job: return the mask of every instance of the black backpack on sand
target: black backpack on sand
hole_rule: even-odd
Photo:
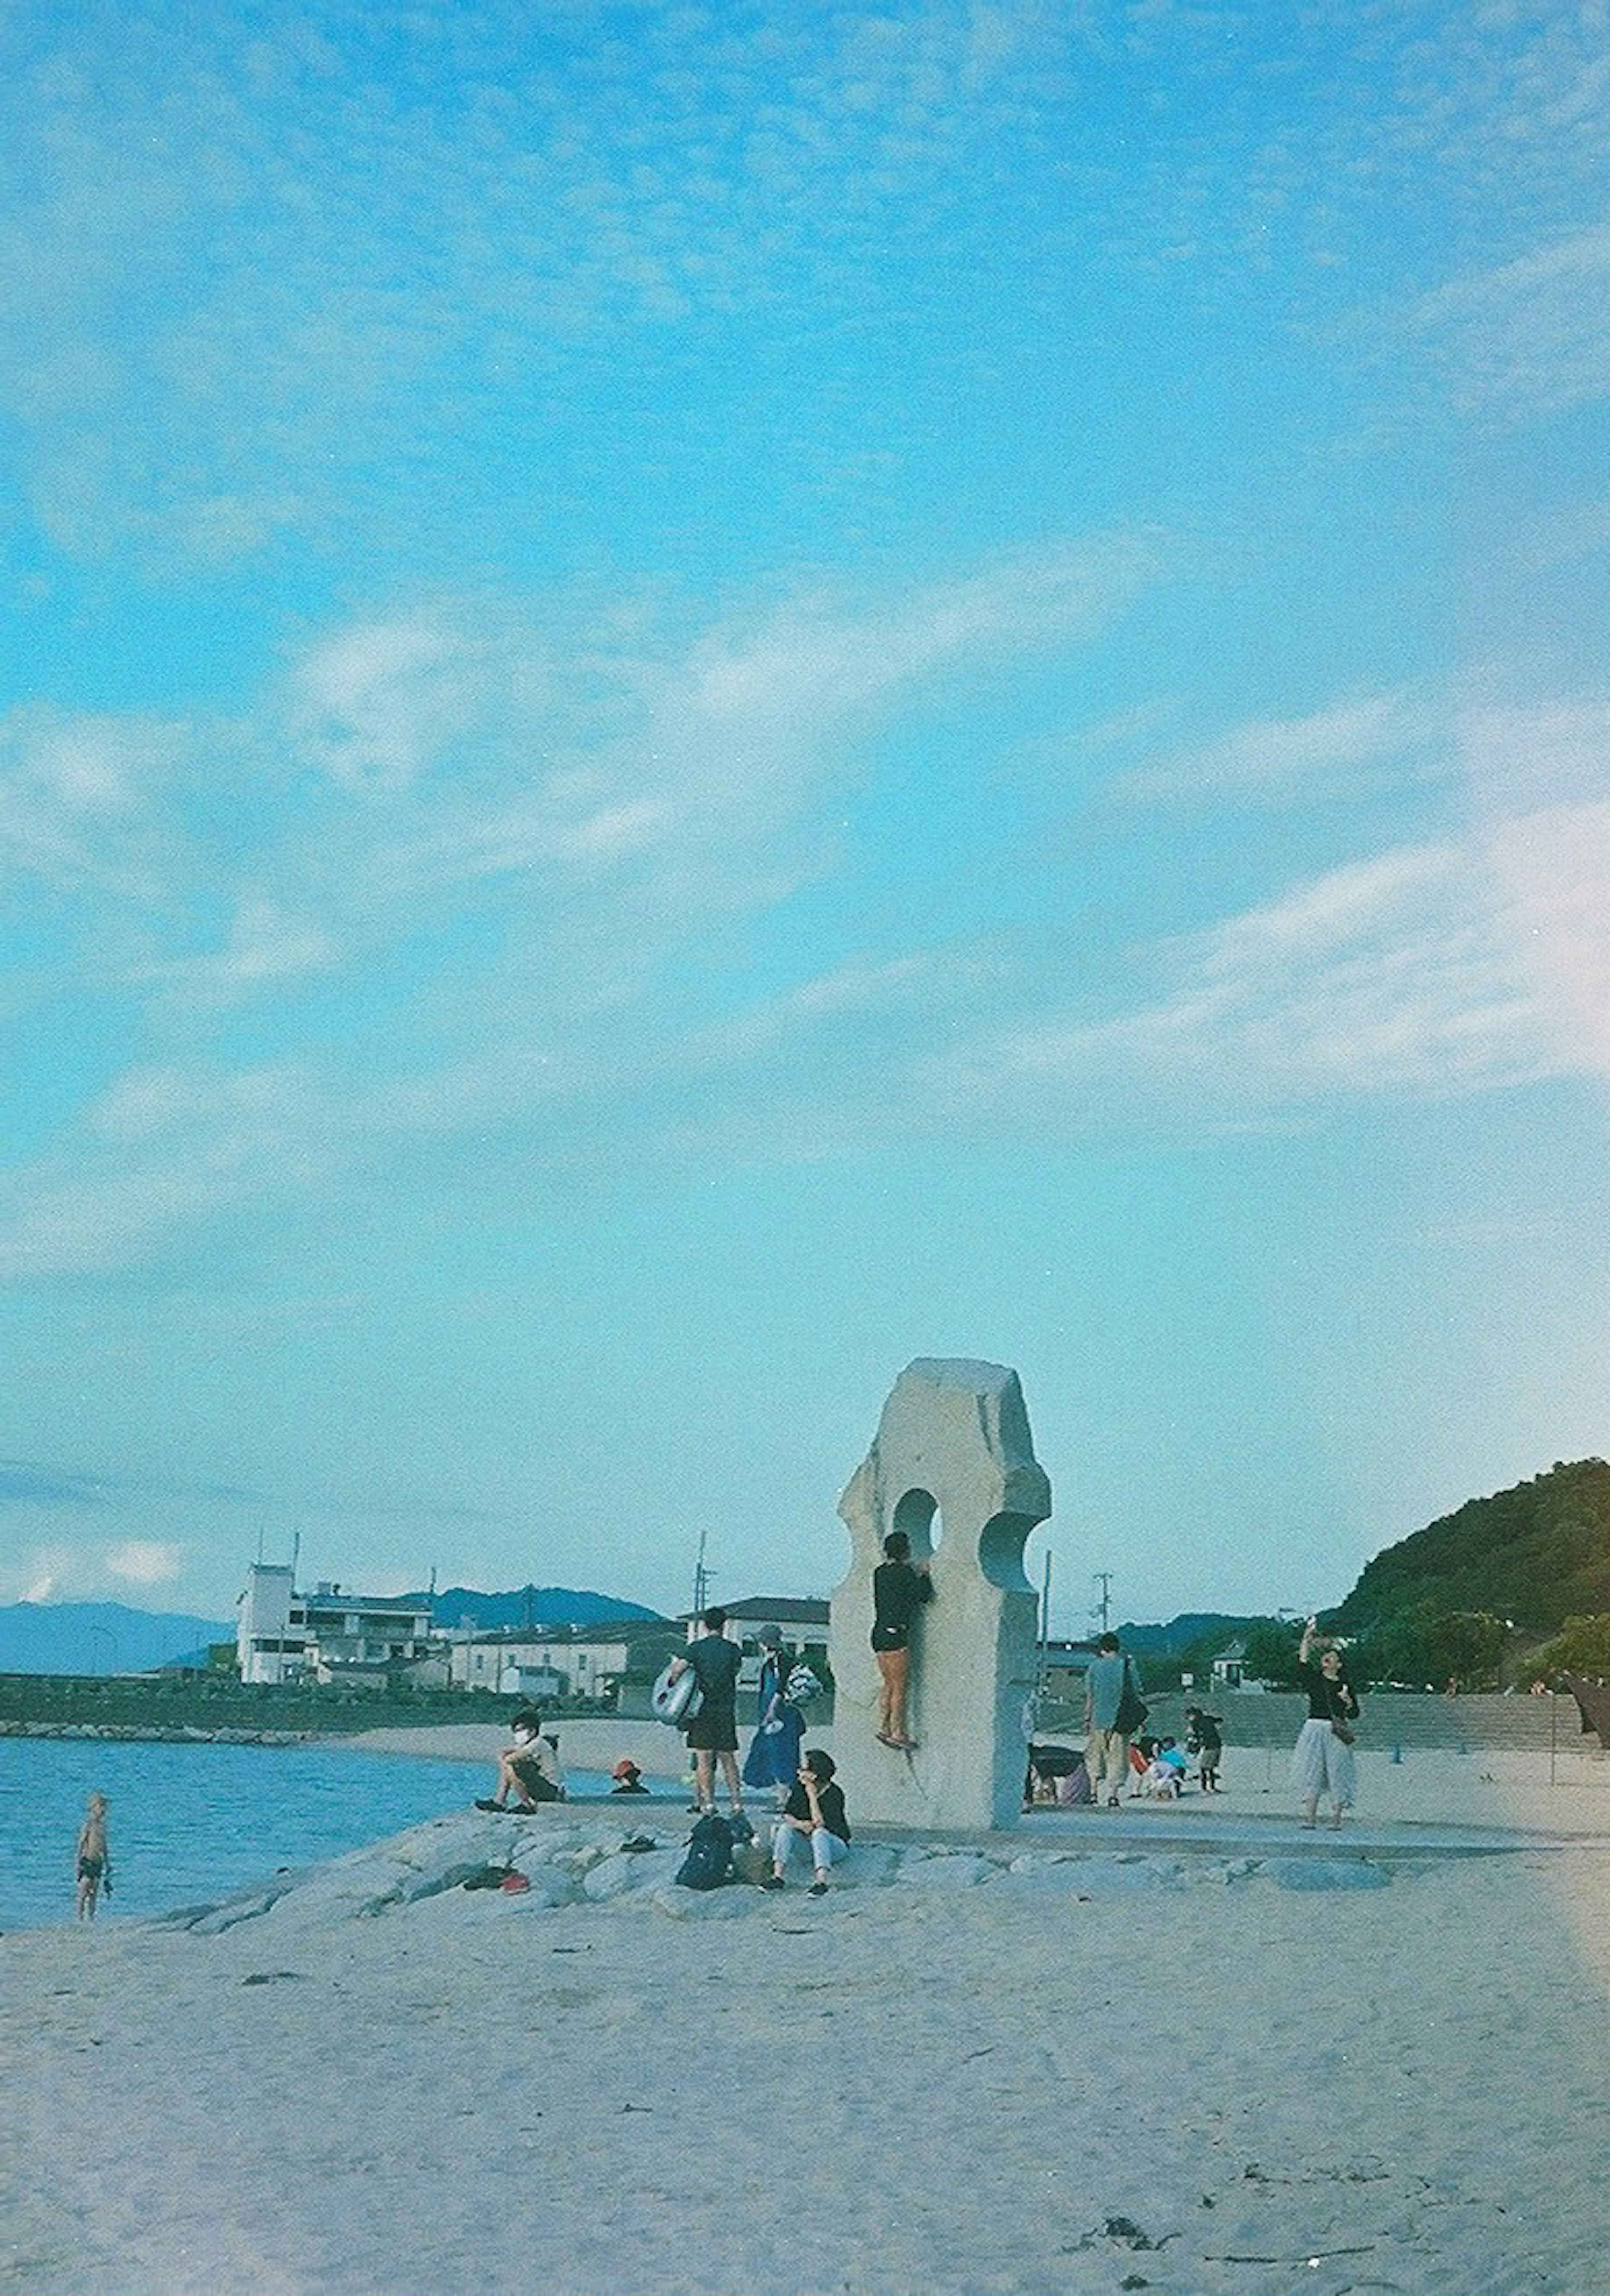
[[[674,1878],[677,1883],[691,1889],[706,1890],[718,1888],[732,1880],[734,1830],[728,1820],[713,1812],[700,1816],[690,1834],[686,1856]]]

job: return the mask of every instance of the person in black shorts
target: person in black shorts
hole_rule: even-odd
[[[702,1813],[714,1808],[714,1759],[719,1755],[734,1815],[743,1816],[742,1785],[737,1763],[736,1688],[742,1656],[738,1646],[726,1638],[727,1613],[716,1606],[702,1614],[704,1631],[669,1669],[671,1680],[692,1669],[701,1693],[699,1709],[686,1726],[686,1740],[694,1759],[697,1803]]]
[[[111,1888],[111,1865],[107,1830],[107,1798],[97,1791],[88,1796],[85,1817],[76,1844],[77,1911],[79,1921],[93,1921],[102,1890],[110,1895]]]
[[[911,1628],[918,1610],[932,1597],[929,1560],[912,1564],[908,1535],[896,1529],[883,1542],[884,1561],[875,1569],[873,1578],[875,1620],[870,1640],[881,1677],[877,1736],[881,1743],[903,1751],[915,1751],[916,1742],[908,1734],[906,1706],[909,1678]]]
[[[476,1800],[476,1808],[492,1812],[511,1807],[525,1812],[565,1797],[565,1782],[556,1738],[544,1734],[542,1716],[529,1708],[515,1714],[511,1727],[512,1743],[497,1755],[497,1783],[493,1796]]]

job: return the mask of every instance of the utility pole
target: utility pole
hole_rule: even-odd
[[[702,1617],[706,1608],[709,1581],[713,1574],[706,1570],[705,1558],[708,1532],[702,1529],[694,1578],[694,1593],[693,1608],[695,1623]]]
[[[1111,1585],[1113,1575],[1110,1571],[1098,1571],[1093,1574],[1093,1582],[1099,1591],[1094,1611],[1103,1633],[1107,1632],[1110,1623],[1111,1603]]]

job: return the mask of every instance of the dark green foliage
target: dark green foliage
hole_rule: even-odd
[[[1266,1619],[1251,1624],[1242,1638],[1245,1647],[1245,1671],[1247,1679],[1265,1682],[1280,1688],[1295,1684],[1302,1628],[1299,1625],[1273,1619]]]
[[[1503,1636],[1553,1632],[1569,1617],[1610,1612],[1610,1464],[1594,1458],[1567,1464],[1492,1496],[1474,1500],[1374,1557],[1330,1622],[1342,1633],[1368,1637],[1375,1675],[1432,1680],[1491,1670]],[[1385,1665],[1395,1635],[1403,1666]],[[1407,1664],[1414,1651],[1438,1663]],[[1466,1652],[1466,1665],[1448,1662],[1456,1649]],[[1484,1619],[1484,1627],[1458,1623]],[[1430,1635],[1430,1647],[1414,1641]]]
[[[1579,1674],[1594,1680],[1610,1679],[1610,1612],[1593,1616],[1573,1616],[1565,1620],[1562,1631],[1552,1641],[1527,1653],[1524,1670],[1529,1679],[1541,1678],[1551,1683],[1563,1672]]]
[[[1498,1686],[1505,1649],[1511,1637],[1504,1619],[1484,1612],[1441,1611],[1427,1604],[1367,1629],[1359,1639],[1350,1670],[1359,1678],[1440,1690],[1453,1683],[1465,1691]]]

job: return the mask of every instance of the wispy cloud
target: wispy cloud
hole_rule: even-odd
[[[1309,877],[1274,898],[1196,932],[1134,952],[1134,972],[1150,977],[1153,989],[1102,1013],[1044,998],[1014,1025],[988,1030],[927,1068],[923,1090],[935,1105],[1015,1101],[1042,1121],[1066,1126],[1277,1120],[1385,1094],[1447,1096],[1553,1077],[1610,1080],[1610,836],[1606,703],[1595,695],[1508,707],[1473,706],[1448,724],[1445,741],[1472,809],[1458,833],[1442,841],[1392,849]]]
[[[1459,413],[1502,427],[1598,402],[1610,393],[1610,226],[1557,239],[1513,261],[1466,275],[1422,297],[1409,316],[1409,327],[1445,381],[1450,402]]]
[[[627,606],[570,626],[562,647],[547,617],[416,607],[322,635],[240,720],[190,727],[183,753],[128,804],[131,837],[164,854],[160,888],[104,883],[65,916],[140,1049],[43,1155],[12,1173],[0,1214],[0,1266],[15,1275],[111,1270],[227,1211],[337,1186],[407,1143],[569,1111],[579,1124],[628,1090],[760,1058],[785,1036],[913,1003],[914,983],[942,977],[931,956],[875,955],[800,978],[716,1029],[678,987],[688,963],[727,964],[719,943],[737,919],[762,919],[828,865],[891,715],[1029,658],[1079,650],[1146,580],[1156,545],[1117,536],[1039,549],[900,594],[800,596],[678,629]],[[222,828],[207,799],[226,757],[241,799]]]
[[[1458,278],[1419,300],[1409,322],[1443,375],[1455,409],[1499,426],[1525,422],[1602,399],[1610,392],[1610,225],[1543,245],[1516,260]]]
[[[1249,721],[1194,748],[1182,748],[1115,776],[1107,794],[1138,804],[1162,800],[1241,798],[1252,801],[1276,801],[1337,788],[1354,787],[1388,764],[1399,767],[1446,734],[1446,723],[1412,695],[1388,693],[1335,704],[1305,717]]]
[[[0,1504],[18,1504],[27,1506],[42,1505],[95,1506],[102,1504],[107,1492],[100,1478],[89,1473],[64,1472],[27,1462],[10,1460],[0,1462]]]
[[[1149,1000],[1103,1019],[1047,1013],[990,1035],[943,1062],[934,1078],[974,1099],[986,1089],[1064,1126],[1258,1121],[1395,1091],[1453,1094],[1562,1071],[1565,1064],[1541,988],[1529,981],[1498,926],[1480,857],[1450,846],[1404,849],[1328,873],[1273,902],[1155,952],[1159,991]]]

